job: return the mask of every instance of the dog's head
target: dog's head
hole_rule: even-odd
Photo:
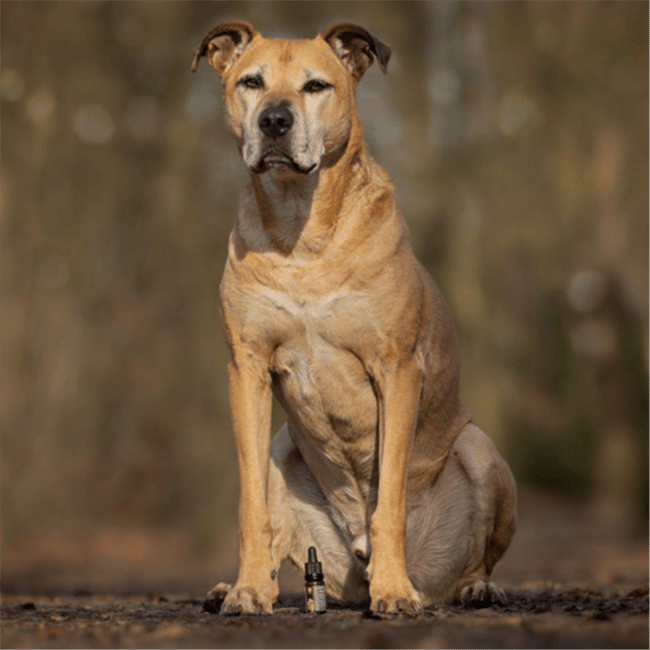
[[[228,124],[236,139],[245,163],[251,172],[259,174],[273,168],[288,173],[310,174],[339,156],[348,141],[356,112],[354,93],[357,84],[376,56],[381,69],[385,72],[392,50],[361,27],[349,24],[334,24],[312,40],[264,39],[250,23],[233,21],[216,26],[206,35],[195,51],[192,71],[196,69],[203,55],[220,75],[224,87]]]

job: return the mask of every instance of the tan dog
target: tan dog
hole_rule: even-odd
[[[322,558],[328,594],[345,602],[369,603],[373,612],[415,615],[426,605],[459,599],[468,605],[504,601],[503,592],[488,579],[495,564],[507,548],[515,528],[515,485],[508,467],[459,399],[459,360],[453,324],[436,286],[411,251],[406,224],[396,205],[394,188],[388,175],[369,157],[355,103],[355,87],[375,56],[385,72],[391,50],[359,26],[335,24],[313,40],[267,40],[246,22],[228,22],[209,31],[195,52],[193,70],[204,55],[222,77],[229,126],[251,175],[229,243],[228,258],[220,290],[223,327],[233,357],[228,369],[232,421],[237,444],[241,487],[239,523],[240,567],[235,587],[221,583],[210,592],[206,606],[226,614],[270,614],[278,593],[277,572],[284,559],[304,564],[311,544]],[[288,421],[271,441],[272,391],[286,410]]]

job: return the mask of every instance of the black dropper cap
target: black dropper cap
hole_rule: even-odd
[[[321,562],[318,561],[317,556],[316,548],[312,546],[308,548],[308,561],[305,565],[305,582],[321,582],[324,578]]]

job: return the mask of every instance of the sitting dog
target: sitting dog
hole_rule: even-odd
[[[323,562],[327,593],[340,601],[369,605],[373,613],[417,615],[427,605],[459,601],[476,605],[505,602],[504,594],[490,579],[492,569],[508,547],[515,528],[516,489],[510,469],[459,399],[459,356],[455,332],[448,310],[432,279],[414,256],[390,177],[370,156],[362,134],[355,97],[356,86],[375,58],[385,73],[391,50],[363,28],[348,24],[334,24],[312,40],[266,39],[247,22],[231,21],[211,29],[194,52],[193,71],[204,55],[222,78],[228,124],[250,175],[229,241],[227,261],[220,288],[222,323],[232,359],[228,367],[229,397],[240,472],[239,542],[240,564],[236,585],[218,584],[208,595],[207,606],[224,614],[270,614],[279,590],[276,575],[287,557],[299,566],[313,545]],[[272,393],[287,412],[287,423],[271,438]]]

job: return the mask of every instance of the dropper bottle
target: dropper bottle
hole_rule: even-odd
[[[323,614],[327,611],[326,595],[322,565],[317,558],[316,548],[312,546],[308,550],[308,561],[305,565],[305,587],[306,609],[307,613],[316,613]]]

